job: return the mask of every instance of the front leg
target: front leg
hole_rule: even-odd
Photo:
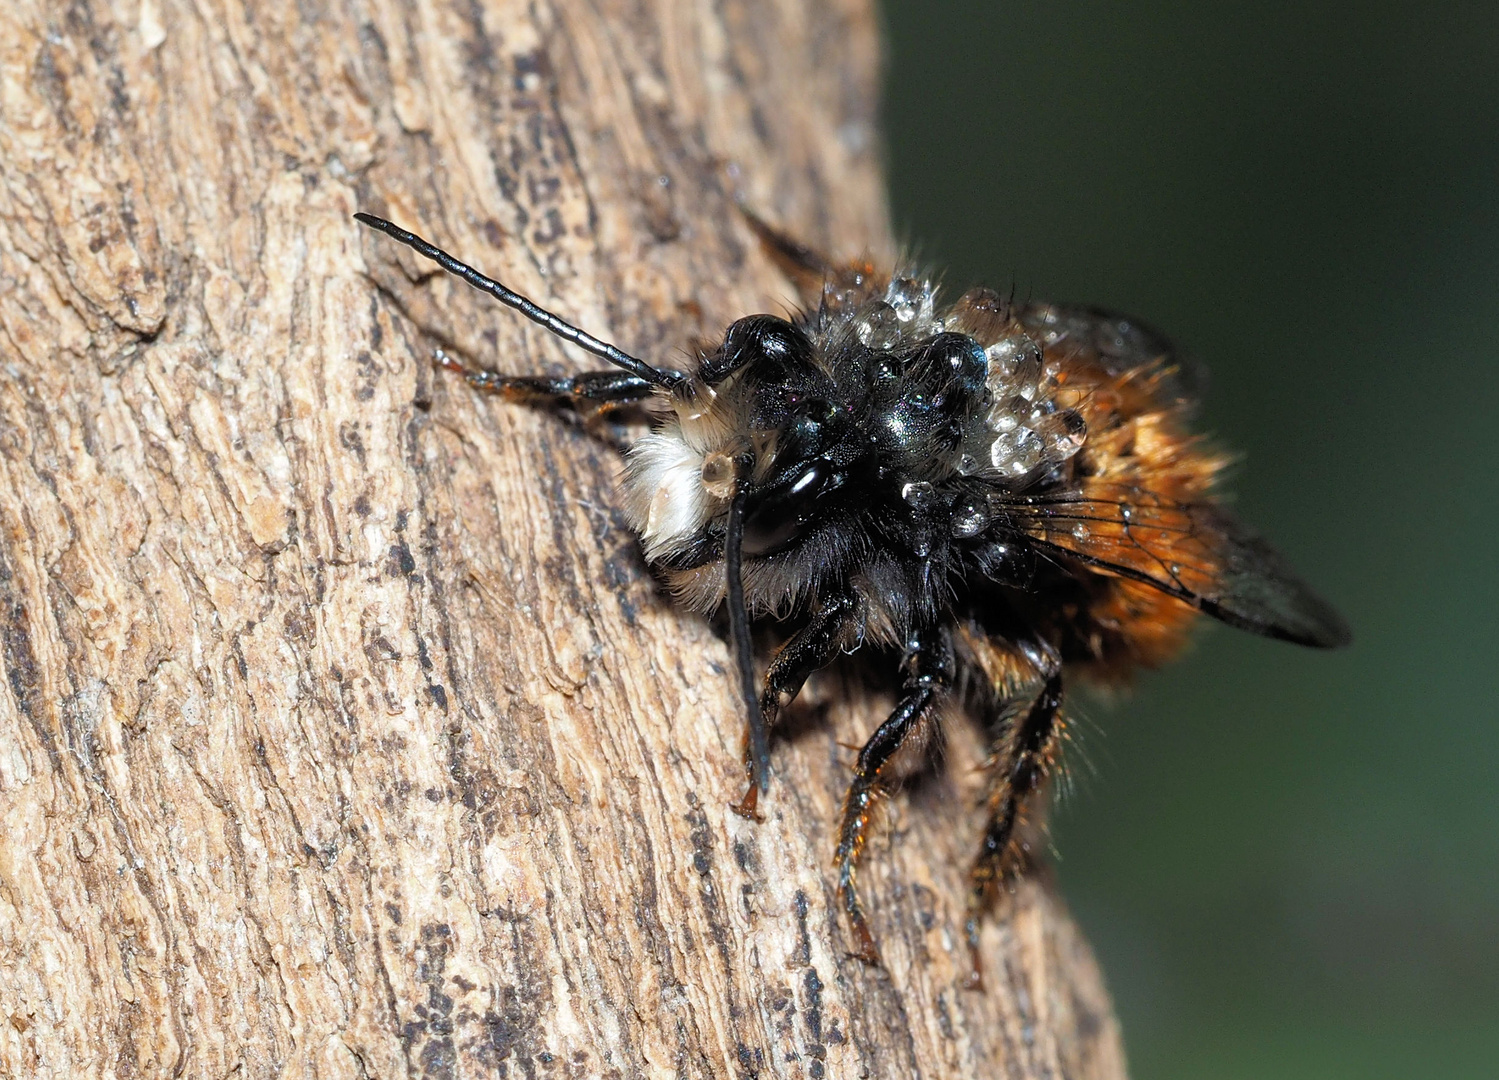
[[[769,668],[760,700],[760,711],[767,734],[774,727],[781,709],[790,704],[811,674],[832,662],[844,646],[856,607],[853,596],[840,594],[829,599],[813,614],[811,621],[792,636],[776,655]],[[742,799],[730,807],[741,816],[758,820],[759,775],[757,768],[763,769],[765,764],[754,761],[751,749],[751,739],[746,731],[744,755],[749,784]]]
[[[621,370],[594,371],[569,377],[509,376],[487,369],[473,370],[440,350],[434,356],[439,366],[462,375],[474,389],[495,394],[510,402],[536,404],[563,400],[585,413],[594,413],[644,400],[651,395],[652,385],[645,379]]]
[[[900,703],[860,751],[853,779],[846,796],[835,863],[839,871],[839,890],[857,949],[856,955],[869,964],[880,964],[879,952],[863,914],[856,888],[857,862],[866,842],[869,818],[884,789],[880,783],[882,770],[927,716],[943,691],[950,687],[955,670],[951,641],[945,629],[926,629],[912,635],[902,666],[907,670]]]

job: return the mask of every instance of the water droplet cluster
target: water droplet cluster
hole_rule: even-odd
[[[884,299],[870,302],[863,306],[855,323],[855,331],[860,343],[873,350],[889,350],[911,341],[941,331],[941,323],[935,317],[936,289],[931,281],[897,276],[888,284]]]
[[[861,344],[873,350],[883,351],[893,348],[898,341],[901,333],[901,326],[893,306],[883,301],[876,301],[866,306],[855,324],[856,334]]]
[[[1011,333],[987,349],[988,383],[992,403],[984,423],[993,436],[989,449],[989,465],[1004,477],[1017,478],[1067,462],[1082,447],[1087,435],[1086,422],[1076,410],[1057,407],[1060,367],[1057,362],[1045,363],[1039,345],[1024,333]]]

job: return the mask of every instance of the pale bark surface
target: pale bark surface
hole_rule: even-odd
[[[936,774],[894,799],[863,876],[887,971],[848,959],[828,862],[852,753],[890,703],[839,672],[810,687],[820,702],[775,749],[776,775],[763,825],[735,818],[740,728],[725,648],[706,623],[663,600],[617,515],[612,451],[560,417],[482,399],[429,363],[436,343],[518,372],[599,366],[349,220],[362,207],[406,222],[623,347],[653,358],[792,294],[733,211],[734,197],[845,256],[889,248],[875,125],[877,31],[867,0],[553,0],[332,0],[304,5],[236,0],[11,1],[0,6],[0,1017],[0,1074],[9,1077],[1122,1077],[1118,1032],[1086,945],[1047,890],[1026,884],[987,928],[988,991],[963,991],[962,877],[979,837],[975,733],[958,721]]]

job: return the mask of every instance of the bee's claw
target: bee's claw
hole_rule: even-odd
[[[849,954],[871,967],[883,968],[883,962],[874,938],[863,916],[850,916],[850,921],[857,949]]]
[[[977,914],[971,914],[966,923],[966,934],[968,941],[970,960],[970,970],[963,982],[963,989],[981,992],[984,988],[983,971],[980,949],[980,932]]]
[[[752,780],[742,798],[737,803],[730,803],[730,809],[738,816],[757,822],[763,822],[764,817],[758,810],[758,803],[760,790],[759,785]]]

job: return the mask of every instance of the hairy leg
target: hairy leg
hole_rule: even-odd
[[[742,204],[740,210],[767,251],[786,273],[805,286],[820,290],[824,280],[830,278],[836,271],[833,261],[823,254],[796,239],[786,232],[770,224]]]
[[[866,841],[871,813],[883,792],[880,774],[908,738],[917,729],[943,691],[952,684],[954,663],[950,639],[945,629],[931,629],[914,634],[902,664],[906,671],[902,697],[896,708],[862,748],[855,769],[855,775],[846,796],[835,863],[839,871],[839,890],[860,958],[873,965],[880,962],[878,950],[864,916],[856,888],[857,863]]]
[[[1005,877],[1022,869],[1025,855],[1016,840],[1016,827],[1023,819],[1028,803],[1050,773],[1056,761],[1061,725],[1059,718],[1063,695],[1060,670],[1049,672],[1038,694],[1010,725],[1004,749],[995,764],[994,778],[988,800],[989,822],[981,849],[970,875],[971,889],[966,929],[972,960],[971,986],[981,986],[981,969],[978,950],[981,918],[992,901],[996,887]]]
[[[862,295],[867,294],[873,278],[877,276],[874,266],[866,261],[847,263],[835,261],[823,253],[801,242],[788,233],[768,223],[741,203],[740,209],[767,253],[796,284],[805,305],[815,309],[826,300],[828,290],[835,292],[857,291]],[[885,279],[881,276],[876,292],[883,292]]]
[[[780,711],[794,699],[810,675],[830,663],[838,654],[844,643],[844,635],[855,610],[855,602],[850,595],[831,597],[815,612],[810,622],[787,641],[770,664],[760,701],[760,709],[767,732],[774,727]],[[750,782],[742,799],[730,807],[741,816],[758,819],[759,786],[755,781],[748,732],[745,741],[746,770],[750,773]]]

